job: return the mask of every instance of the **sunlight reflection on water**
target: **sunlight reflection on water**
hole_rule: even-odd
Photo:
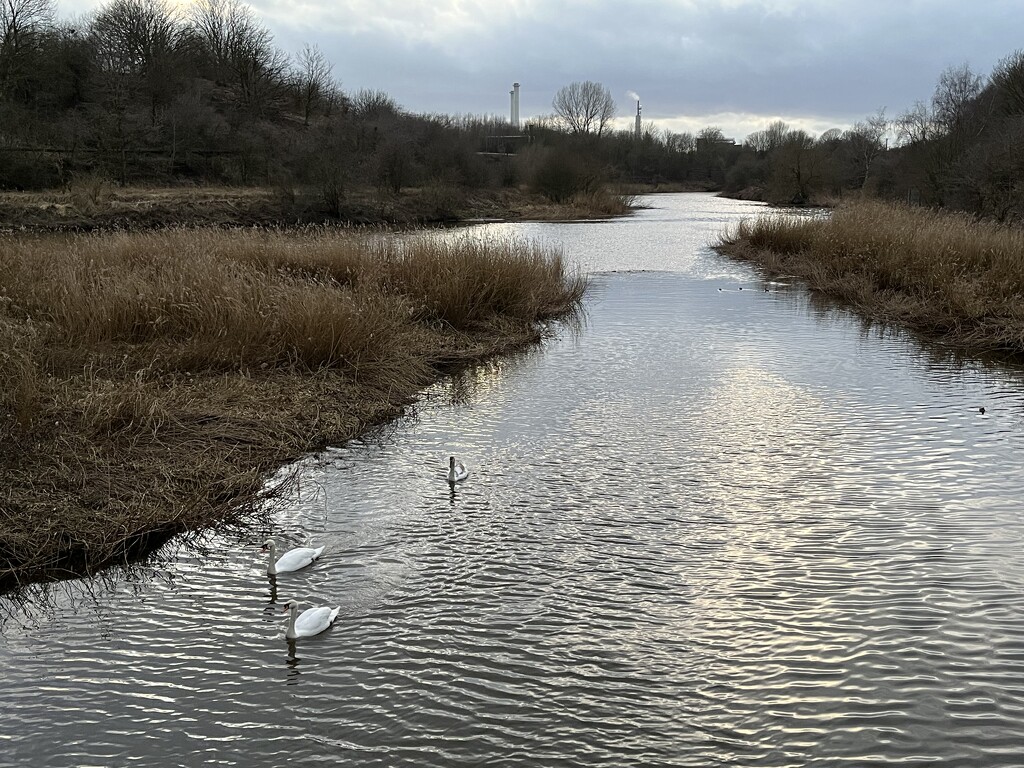
[[[365,766],[922,764],[1014,766],[1024,739],[1024,556],[1021,371],[954,361],[893,331],[866,328],[846,315],[812,302],[798,286],[766,286],[751,268],[724,261],[705,246],[722,226],[756,207],[700,195],[662,197],[633,219],[589,225],[499,225],[558,244],[595,276],[586,322],[537,349],[483,365],[431,388],[410,416],[389,430],[309,459],[295,493],[275,517],[275,535],[290,546],[312,539],[328,549],[312,568],[269,582],[258,546],[265,536],[215,536],[125,576],[30,591],[26,602],[6,603],[0,654],[6,671],[0,698],[0,753],[14,764],[275,765],[291,760]],[[289,646],[278,606],[289,598],[342,606],[338,623],[324,635]],[[472,475],[453,490],[444,480],[451,452],[468,462]]]

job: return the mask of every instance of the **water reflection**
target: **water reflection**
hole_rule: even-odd
[[[279,611],[276,605],[278,601],[277,584],[277,576],[272,574],[267,574],[267,579],[269,584],[268,605],[265,611],[268,613]]]
[[[287,669],[286,676],[286,685],[293,686],[298,684],[300,671],[298,667],[301,660],[297,655],[297,644],[295,639],[286,638],[288,649],[288,654],[286,660],[286,665]]]
[[[363,766],[534,765],[663,765],[924,764],[1015,766],[1024,737],[1024,541],[1020,370],[941,357],[901,333],[865,329],[839,311],[815,307],[798,286],[764,285],[749,268],[725,262],[703,247],[707,235],[738,210],[699,196],[687,211],[667,207],[596,228],[536,225],[593,268],[595,284],[585,328],[549,340],[542,350],[486,364],[433,388],[409,417],[370,438],[314,456],[280,478],[288,492],[263,530],[222,534],[131,573],[33,590],[4,606],[0,740],[12,764],[259,765],[321,761]],[[342,625],[307,643],[281,642],[286,624],[281,601],[341,605]],[[328,547],[313,567],[274,579],[255,547],[270,534],[293,545],[315,539]],[[473,474],[457,487],[444,482],[450,453],[464,457]],[[656,271],[609,274],[604,268],[639,264]]]

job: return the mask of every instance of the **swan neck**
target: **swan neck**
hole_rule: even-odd
[[[276,545],[272,540],[268,547],[269,555],[267,571],[269,575],[276,575],[277,571],[276,566]]]
[[[297,615],[297,606],[293,604],[290,607],[290,613],[288,627],[286,631],[286,637],[291,638],[296,638],[295,626]]]

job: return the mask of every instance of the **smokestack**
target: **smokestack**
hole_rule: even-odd
[[[635,120],[635,137],[638,141],[641,137],[641,105],[638,99],[637,101],[637,112]]]
[[[518,82],[514,82],[511,94],[512,101],[511,122],[514,129],[518,130],[520,127],[520,92],[519,94],[520,85]]]

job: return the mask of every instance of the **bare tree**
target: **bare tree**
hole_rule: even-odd
[[[127,73],[143,76],[156,65],[156,59],[174,49],[180,34],[180,29],[174,8],[164,0],[113,0],[98,11],[91,24],[91,31],[101,59],[100,64]]]
[[[859,185],[862,190],[867,185],[873,163],[885,148],[883,137],[888,128],[889,123],[885,116],[884,108],[879,110],[876,114],[863,121],[855,123],[853,127],[842,136],[850,148],[852,157],[856,165],[859,178]]]
[[[29,57],[41,32],[53,22],[54,14],[54,0],[0,0],[0,100],[5,99],[16,84],[26,73],[29,66]]]
[[[910,109],[898,116],[895,122],[897,140],[906,150],[907,180],[913,189],[919,184],[928,191],[929,202],[941,205],[943,201],[943,192],[941,180],[943,166],[945,161],[945,153],[939,140],[942,134],[942,129],[929,106],[919,101]]]
[[[812,136],[801,129],[789,130],[783,143],[772,153],[773,180],[776,195],[781,199],[797,204],[806,203],[810,198],[816,182],[819,180],[823,156],[818,150],[817,143]]]
[[[331,75],[333,66],[316,45],[312,46],[307,44],[297,56],[297,66],[294,76],[303,114],[305,125],[309,125],[310,117],[319,107],[326,106],[328,111],[335,95],[335,88]]]
[[[927,203],[944,206],[959,184],[957,166],[959,159],[984,131],[988,123],[987,111],[991,100],[981,100],[984,78],[973,73],[967,65],[949,68],[941,74],[929,106],[918,102],[912,109],[902,114],[896,121],[898,138],[910,151],[906,154],[911,174],[917,174],[928,193]]]
[[[665,141],[666,149],[671,153],[688,153],[694,151],[696,144],[694,134],[687,132],[676,133],[678,132],[665,131]]]
[[[744,145],[760,157],[764,157],[767,153],[769,149],[769,144],[766,131],[761,130],[749,133],[744,141]]]
[[[576,82],[559,89],[552,102],[557,118],[572,132],[578,134],[594,134],[601,136],[615,116],[616,107],[609,90],[604,85],[591,81]]]
[[[927,142],[938,136],[939,128],[933,114],[927,105],[919,101],[909,109],[898,116],[895,122],[897,140],[904,146],[912,146]]]
[[[258,20],[251,8],[240,0],[200,0],[192,6],[190,17],[193,33],[213,68],[215,80],[232,88],[238,105],[247,112],[261,114],[266,112],[282,95],[289,66],[288,57],[275,47],[271,34]]]
[[[983,77],[974,73],[966,63],[958,67],[949,67],[941,74],[932,98],[933,111],[935,120],[951,135],[961,134],[970,118],[970,107],[982,90],[985,82]]]
[[[189,15],[192,32],[213,70],[215,79],[222,82],[227,82],[230,59],[231,40],[237,35],[237,30],[251,15],[251,11],[238,0],[198,0],[191,8]]]
[[[836,145],[842,141],[845,133],[839,128],[831,128],[823,132],[818,138],[818,143],[821,145]]]
[[[1002,59],[996,66],[991,77],[991,83],[996,91],[999,107],[1004,114],[1011,115],[1024,114],[1024,50],[1019,50]]]
[[[765,133],[767,144],[767,151],[771,151],[779,148],[786,144],[792,131],[788,125],[782,120],[775,120],[765,129]]]
[[[90,35],[95,49],[100,76],[105,79],[107,89],[114,87],[122,88],[129,92],[142,92],[148,105],[151,123],[155,124],[160,110],[173,99],[180,74],[179,47],[182,36],[182,27],[175,8],[165,0],[113,0],[98,11],[92,21]]]
[[[401,108],[395,100],[383,91],[366,89],[360,89],[352,98],[352,111],[358,118],[368,121],[393,119],[401,114]]]
[[[781,120],[771,122],[766,129],[749,134],[744,143],[762,157],[780,148],[785,142],[790,132],[789,126]]]

